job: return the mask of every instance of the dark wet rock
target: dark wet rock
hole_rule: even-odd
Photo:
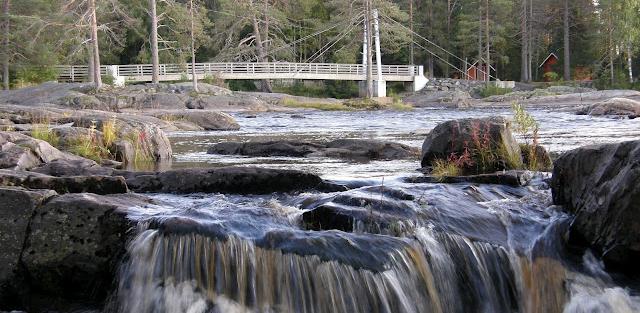
[[[401,251],[408,248],[409,244],[401,239],[387,236],[351,234],[337,231],[309,232],[295,232],[282,230],[268,232],[266,236],[255,242],[257,246],[267,249],[277,249],[283,252],[304,256],[316,256],[325,261],[335,261],[352,266],[356,269],[364,269],[379,272],[385,271],[393,261],[394,255],[391,251]]]
[[[614,98],[580,108],[577,112],[578,115],[607,116],[627,116],[630,118],[634,118],[640,114],[640,102],[634,100],[623,98]]]
[[[30,223],[30,231],[24,243],[24,248],[21,260],[29,293],[22,300],[27,307],[32,306],[31,311],[41,311],[74,301],[80,301],[88,303],[102,302],[113,289],[118,266],[125,253],[128,236],[134,224],[126,218],[127,209],[133,206],[146,206],[149,200],[134,195],[102,196],[91,194],[67,194],[53,198],[44,205],[36,209]],[[45,307],[33,308],[37,304]],[[56,301],[50,299],[65,299]]]
[[[401,144],[377,140],[340,139],[325,143],[319,143],[302,141],[284,140],[261,142],[223,142],[215,145],[208,149],[209,154],[237,155],[258,156],[264,157],[273,156],[308,157],[326,157],[348,159],[356,159],[369,160],[380,159],[387,160],[412,158],[418,155],[418,149]]]
[[[55,148],[48,143],[25,135],[13,132],[0,132],[0,168],[20,170],[27,170],[55,160],[67,160],[80,161],[85,159],[59,150]]]
[[[219,143],[209,148],[207,153],[212,154],[235,155],[258,156],[262,157],[279,156],[304,157],[323,148],[323,145],[314,143],[298,141],[284,140],[277,140],[279,141],[255,142],[225,142]]]
[[[209,193],[261,194],[267,194],[275,192],[294,192],[307,190],[323,186],[323,181],[316,175],[299,171],[248,167],[222,167],[224,168],[171,170],[164,172],[136,172],[122,173],[125,177],[128,185],[131,190],[139,192],[155,192],[178,193],[178,194],[204,192]]]
[[[334,155],[336,152],[340,155],[346,156],[348,158],[359,158],[388,160],[403,159],[408,159],[416,157],[419,155],[419,149],[398,143],[376,140],[348,139],[339,139],[327,143],[327,150],[323,153],[328,156]]]
[[[34,191],[13,187],[0,187],[0,221],[0,259],[0,309],[7,309],[15,301],[14,297],[20,292],[14,288],[18,278],[19,263],[25,238],[27,234],[29,222],[34,214],[35,210],[44,202],[51,197],[56,195],[55,192],[47,190],[38,191]]]
[[[540,145],[536,145],[533,153],[535,157],[536,164],[534,170],[543,171],[551,171],[553,167],[553,162],[550,153],[544,147]],[[523,163],[531,168],[533,164],[531,164],[531,154],[532,156],[531,146],[526,144],[520,144],[522,155]]]
[[[575,216],[569,231],[569,242],[576,245],[590,247],[601,254],[605,264],[611,269],[629,273],[640,273],[636,263],[640,256],[640,228],[638,224],[640,217],[640,149],[640,140],[620,143],[582,147],[563,154],[554,164],[553,178],[551,183],[554,203],[562,205]]]
[[[228,114],[222,112],[199,110],[181,110],[179,111],[161,111],[153,112],[152,115],[163,120],[172,121],[185,121],[194,124],[202,130],[238,130],[240,127],[233,117]]]
[[[505,171],[488,174],[483,174],[463,176],[451,176],[437,177],[428,175],[422,176],[405,177],[405,182],[410,183],[461,183],[484,184],[491,184],[511,186],[517,187],[520,186],[525,186],[532,180],[532,173],[528,171],[513,170],[509,171]]]
[[[357,226],[371,232],[400,234],[406,221],[415,221],[419,214],[405,201],[412,201],[414,198],[400,190],[394,190],[383,187],[368,187],[337,195],[308,201],[300,208],[305,211],[302,216],[303,228],[311,230],[327,230],[334,229],[349,232],[353,232]]]
[[[488,170],[493,171],[515,169],[522,165],[522,160],[520,147],[509,128],[510,124],[508,120],[502,117],[489,117],[485,118],[472,118],[448,121],[437,125],[427,136],[422,146],[422,167],[431,167],[434,161],[439,159],[446,160],[452,155],[459,157],[468,150],[474,162],[463,167],[464,171],[470,174],[477,174]],[[487,164],[485,169],[480,168],[480,158],[474,152],[479,149],[487,150],[497,157],[492,164]]]
[[[100,175],[110,175],[113,173],[114,169],[110,167],[97,165],[94,161],[86,159],[74,160],[62,159],[58,159],[29,170],[32,172],[58,177],[67,176],[77,176]]]
[[[100,175],[55,177],[33,172],[9,170],[4,170],[0,169],[0,186],[15,186],[33,189],[47,189],[54,190],[60,194],[67,193],[78,193],[87,192],[99,194],[114,194],[127,193],[128,189],[124,178],[120,176],[108,176]]]

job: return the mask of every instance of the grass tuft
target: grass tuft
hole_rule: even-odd
[[[38,124],[34,124],[31,132],[31,136],[36,139],[42,140],[47,142],[51,145],[55,147],[59,145],[60,141],[59,137],[53,130],[48,123],[40,123]]]
[[[453,161],[440,159],[436,159],[432,164],[432,168],[431,175],[435,177],[441,182],[445,177],[460,176],[463,172],[461,168]]]

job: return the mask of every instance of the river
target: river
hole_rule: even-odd
[[[497,185],[410,183],[405,178],[418,175],[419,160],[376,161],[365,163],[322,158],[259,158],[205,154],[209,145],[226,140],[302,139],[323,140],[341,137],[383,139],[420,147],[426,133],[438,123],[457,118],[511,114],[508,109],[456,110],[418,109],[414,111],[263,113],[249,119],[243,112],[234,114],[243,129],[230,132],[178,132],[170,134],[174,150],[174,167],[246,165],[305,170],[353,187],[350,191],[248,196],[217,194],[170,195],[154,194],[157,205],[132,211],[130,218],[140,221],[136,237],[129,246],[129,254],[121,270],[118,291],[110,305],[116,310],[126,312],[640,312],[640,299],[636,282],[622,279],[605,271],[601,262],[588,251],[575,253],[562,244],[562,237],[571,217],[552,204],[546,173],[538,173],[528,186],[516,187]],[[530,111],[540,124],[540,143],[555,154],[583,145],[640,138],[640,122],[636,120],[616,120],[575,115],[562,110],[536,109]],[[311,223],[306,214],[319,206],[351,218],[337,225]]]

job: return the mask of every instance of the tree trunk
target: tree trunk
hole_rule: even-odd
[[[528,14],[527,12],[528,2],[527,0],[522,0],[522,7],[521,30],[521,76],[520,78],[521,82],[527,82],[529,77],[528,68],[528,48],[529,50],[528,43],[528,30],[527,26]]]
[[[88,60],[88,74],[87,76],[88,82],[93,83],[95,82],[95,67],[93,53],[93,45],[91,44],[87,46]]]
[[[194,13],[193,0],[190,0],[190,9],[191,27],[190,31],[191,41],[191,58],[192,76],[193,88],[195,92],[198,92],[198,80],[196,72],[195,42],[194,25]]]
[[[482,50],[483,44],[483,31],[482,20],[483,16],[482,9],[482,2],[478,2],[479,7],[478,8],[478,53],[476,65],[476,75],[475,79],[479,81],[479,76],[480,74],[484,75],[484,73],[482,69],[483,59],[483,48]]]
[[[367,94],[367,98],[373,98],[374,94],[373,89],[373,79],[372,70],[373,66],[372,59],[372,44],[373,38],[372,33],[373,33],[371,8],[371,4],[370,0],[367,0],[366,3],[365,15],[366,13],[365,21],[367,29],[366,35],[367,35],[366,55],[367,61],[366,76]]]
[[[433,0],[429,0],[428,11],[428,30],[429,38],[433,38],[433,4],[434,6]],[[431,54],[429,54],[428,59],[428,73],[429,71],[428,77],[432,79],[435,75],[434,74],[434,56]]]
[[[485,33],[486,43],[486,64],[487,62],[486,71],[486,80],[489,81],[491,80],[490,75],[491,77],[491,68],[490,47],[490,39],[489,30],[490,32],[489,23],[489,10],[489,0],[485,0],[486,10],[486,21],[485,19],[486,27]]]
[[[529,7],[528,30],[528,48],[527,65],[527,69],[528,77],[527,81],[533,81],[533,71],[532,66],[534,49],[533,40],[534,42],[533,23],[534,19],[533,6],[533,0],[529,0]],[[537,72],[537,67],[536,68],[536,74]]]
[[[9,70],[10,48],[9,42],[10,30],[10,0],[4,0],[2,8],[3,16],[3,38],[2,43],[3,49],[2,70],[3,82],[3,86],[4,90],[8,90],[10,86],[9,85]]]
[[[158,22],[156,6],[156,0],[149,0],[150,11],[149,12],[151,20],[151,32],[150,39],[151,47],[152,69],[152,84],[159,84],[159,60],[158,37]]]
[[[627,46],[627,63],[628,69],[629,81],[632,85],[634,82],[633,70],[632,55],[632,47],[630,42]]]
[[[569,0],[564,0],[564,73],[563,77],[565,81],[571,80],[570,53],[570,42],[569,13]]]
[[[609,35],[608,33],[609,39],[609,61],[611,85],[613,85],[615,81],[614,62],[614,57],[613,36],[613,30],[611,13],[610,11],[609,18]]]
[[[258,58],[260,62],[267,62],[267,57],[264,48],[259,26],[258,20],[255,13],[252,18],[253,27],[255,39],[256,46],[258,54]],[[267,80],[261,80],[261,91],[266,92],[272,93],[272,88],[270,82]]]
[[[268,61],[269,53],[269,43],[270,29],[269,31],[270,21],[268,11],[268,9],[269,5],[268,0],[264,0],[264,11],[263,13],[265,21],[265,29],[264,44],[264,48],[267,59]]]
[[[98,37],[97,26],[97,21],[95,0],[89,0],[89,6],[91,17],[91,36],[93,49],[94,71],[94,84],[96,89],[102,88],[102,84],[100,66],[100,61]]]
[[[413,15],[413,0],[409,0],[409,20],[410,25],[409,25],[411,33],[410,36],[411,43],[410,44],[410,64],[413,65],[414,63],[414,34]]]

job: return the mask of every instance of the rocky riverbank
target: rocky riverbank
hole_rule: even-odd
[[[255,272],[277,274],[271,266],[286,259],[305,271],[296,279],[305,280],[314,268],[350,274],[330,276],[336,279],[350,278],[376,282],[377,291],[387,290],[379,273],[402,275],[396,291],[429,308],[443,308],[452,303],[469,312],[480,308],[486,291],[494,308],[517,307],[527,301],[541,301],[545,308],[561,308],[569,294],[565,286],[573,285],[571,273],[585,271],[574,261],[591,251],[605,262],[605,270],[633,281],[638,273],[632,266],[640,251],[637,245],[640,233],[634,219],[640,211],[640,180],[638,164],[640,141],[585,147],[562,154],[552,166],[548,151],[534,141],[524,143],[521,136],[514,136],[514,120],[498,116],[443,121],[423,136],[422,149],[392,141],[373,139],[230,141],[208,145],[208,152],[220,156],[315,158],[381,165],[394,160],[412,161],[419,170],[408,176],[331,181],[309,171],[242,166],[136,171],[126,165],[138,162],[139,153],[147,153],[149,163],[159,163],[173,158],[167,131],[237,130],[243,126],[229,115],[210,109],[216,105],[198,104],[199,109],[188,109],[187,86],[162,87],[162,94],[175,93],[180,109],[166,102],[157,108],[132,108],[128,103],[147,102],[136,93],[133,100],[103,100],[99,96],[91,109],[70,109],[81,101],[46,103],[41,99],[67,99],[69,92],[48,92],[8,104],[0,104],[0,115],[11,131],[0,131],[0,223],[7,226],[0,229],[0,310],[56,311],[101,310],[106,307],[155,307],[127,296],[130,287],[154,289],[142,282],[156,282],[147,269],[168,266],[155,286],[164,296],[177,280],[198,284],[188,294],[204,293],[210,303],[219,297],[216,292],[248,307],[253,305],[238,295],[238,288],[212,287],[212,282],[202,275],[214,273],[210,266],[233,276],[238,268],[237,286]],[[450,301],[413,293],[423,289],[435,296],[446,283],[465,290],[464,298],[452,291]],[[348,289],[369,305],[381,300],[355,284]],[[77,150],[82,143],[106,149],[93,160]],[[552,296],[525,294],[526,287],[555,290]],[[177,271],[194,261],[206,271]],[[467,294],[468,284],[483,282],[479,293]],[[204,251],[216,251],[221,258],[223,265],[213,262]],[[212,87],[209,97],[236,97]],[[239,260],[248,252],[270,262]],[[265,289],[255,295],[272,305],[281,303],[266,296]],[[152,245],[159,254],[150,261],[144,258]],[[214,196],[215,203],[201,211],[203,201]],[[551,188],[555,206],[543,199]],[[256,291],[260,284],[253,282],[241,286]],[[239,268],[247,264],[262,266],[260,270]],[[453,273],[463,273],[459,280],[448,280]],[[537,286],[514,286],[528,280]],[[597,106],[587,111],[612,112]],[[488,286],[504,286],[504,290],[490,290]],[[259,203],[256,208],[245,206],[252,201]]]

